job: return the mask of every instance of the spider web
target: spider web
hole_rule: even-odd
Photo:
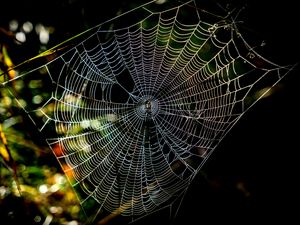
[[[237,23],[229,16],[218,16],[207,13],[194,0],[183,3],[171,3],[159,5],[152,1],[90,29],[34,58],[17,68],[19,72],[15,78],[6,80],[2,85],[9,89],[22,107],[46,138],[49,145],[77,194],[81,205],[93,223],[108,215],[121,215],[131,217],[132,221],[166,207],[172,208],[183,196],[193,179],[207,159],[240,117],[291,70],[293,66],[280,66],[265,59],[247,44],[237,27]],[[33,95],[17,89],[16,82],[34,90]],[[33,101],[24,101],[24,94]]]

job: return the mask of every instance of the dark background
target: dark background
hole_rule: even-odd
[[[299,68],[295,67],[275,88],[272,95],[262,99],[248,111],[225,138],[204,166],[191,185],[185,197],[173,224],[219,224],[270,224],[277,222],[284,224],[299,224],[298,210],[299,199],[299,177],[300,165],[298,156],[299,148],[299,80]],[[5,27],[12,18],[21,21],[30,21],[55,27],[55,33],[50,39],[49,48],[69,37],[83,31],[87,28],[114,17],[119,10],[129,9],[138,4],[147,1],[129,1],[55,0],[25,1],[12,0],[1,2],[0,26]],[[254,33],[257,38],[266,42],[263,52],[267,58],[281,64],[292,64],[299,61],[300,40],[299,31],[299,8],[296,1],[291,0],[279,1],[256,0],[240,1],[220,0],[218,4],[239,8],[245,7],[240,13],[240,17],[246,30]],[[15,60],[20,62],[37,54],[39,48],[33,40],[16,49],[13,56]],[[138,222],[137,224],[168,224],[168,218],[161,212]]]

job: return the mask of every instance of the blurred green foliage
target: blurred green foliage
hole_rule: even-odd
[[[74,191],[69,184],[58,163],[53,154],[39,135],[37,129],[20,107],[20,105],[7,88],[0,86],[0,131],[1,135],[0,148],[0,224],[6,225],[23,224],[33,225],[34,224],[70,224],[75,225],[81,223],[80,206],[75,195]],[[22,50],[27,43],[21,43],[16,39],[18,30],[14,31],[9,30],[8,27],[0,27],[0,62],[1,84],[8,77],[13,78],[18,71],[14,70],[15,62],[18,62],[23,57],[15,57],[16,51],[23,55]],[[44,50],[48,47],[37,41],[33,44],[32,40],[28,39],[29,45],[33,46],[32,51],[26,53],[29,55],[37,54],[36,49]],[[23,86],[16,83],[11,87],[22,91]],[[29,98],[35,93],[28,93],[24,96]],[[34,92],[38,84],[31,84],[35,87],[30,91]],[[49,94],[44,89],[45,95]]]

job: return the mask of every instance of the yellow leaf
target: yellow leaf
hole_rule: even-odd
[[[10,57],[9,56],[9,55],[5,46],[3,46],[2,50],[4,62],[7,67],[10,68],[14,66],[12,61]]]
[[[0,147],[0,154],[6,162],[9,162],[10,160],[9,154],[6,149],[5,147],[1,146]]]
[[[14,65],[11,59],[5,46],[3,46],[2,51],[3,55],[4,63],[7,67],[9,70],[8,69],[8,74],[11,79],[15,77],[15,70],[13,69]]]
[[[9,162],[10,160],[10,155],[6,148],[7,142],[5,135],[2,128],[2,126],[0,123],[0,141],[4,144],[0,146],[0,154],[6,162]]]
[[[4,145],[7,145],[7,141],[4,133],[2,127],[1,123],[0,125],[0,139]]]

